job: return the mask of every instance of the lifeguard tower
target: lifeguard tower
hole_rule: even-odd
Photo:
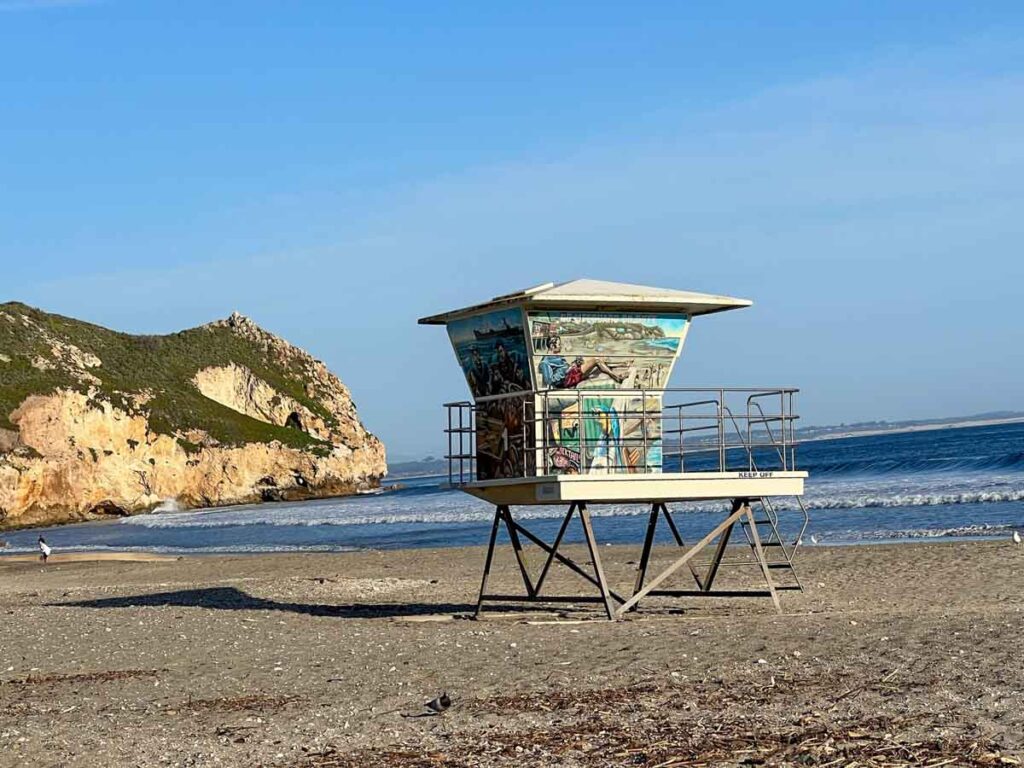
[[[636,608],[644,597],[766,596],[780,609],[778,591],[801,588],[791,562],[808,522],[801,498],[807,473],[796,469],[794,389],[682,389],[666,387],[695,317],[751,306],[750,300],[592,280],[577,280],[560,284],[547,283],[471,306],[418,320],[420,324],[445,325],[473,399],[446,403],[450,484],[496,505],[476,613],[489,601],[565,602],[600,601],[612,620]],[[632,592],[626,596],[608,587],[587,505],[635,503],[651,507]],[[668,505],[678,502],[717,499],[732,502],[722,520],[692,547],[685,544]],[[714,589],[717,573],[725,564],[728,545],[737,525],[743,531],[751,554],[742,561],[760,571],[765,588],[723,591]],[[522,577],[525,595],[489,594],[488,581],[500,526],[505,526]],[[514,506],[559,505],[568,506],[554,541],[546,543],[516,520]],[[596,597],[545,595],[541,590],[556,559],[597,588]],[[648,572],[657,526],[663,517],[681,551],[678,559],[648,581]],[[559,551],[572,516],[579,516],[590,557],[589,569]],[[801,517],[792,540],[783,541],[773,497],[795,497]],[[686,565],[695,583],[694,589],[665,589],[662,584]],[[523,548],[524,538],[546,553],[540,571],[531,573]],[[695,555],[714,544],[711,559],[698,570]]]

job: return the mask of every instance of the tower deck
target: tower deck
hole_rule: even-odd
[[[803,495],[807,473],[802,471],[747,471],[725,472],[666,472],[654,474],[602,475],[551,475],[535,477],[508,478],[459,484],[460,490],[497,505],[522,505],[565,504],[574,502],[601,503],[642,503],[744,498],[755,498]]]

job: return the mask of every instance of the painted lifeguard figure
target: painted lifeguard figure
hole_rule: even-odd
[[[496,505],[478,609],[488,600],[556,601],[561,597],[541,594],[545,578],[556,560],[596,586],[609,618],[621,617],[646,597],[766,595],[779,607],[778,590],[799,587],[791,560],[807,522],[800,499],[807,473],[795,469],[794,388],[671,389],[667,385],[695,317],[750,306],[750,301],[730,297],[591,280],[578,280],[557,285],[549,283],[420,320],[421,324],[444,324],[474,400],[447,403],[449,476],[453,485]],[[608,586],[604,576],[587,505],[612,502],[651,505],[633,590],[627,598]],[[707,537],[687,548],[667,504],[694,499],[729,499],[731,509]],[[761,573],[764,589],[716,591],[713,584],[736,526],[742,530],[752,554],[746,563]],[[494,595],[486,590],[498,529],[506,527],[526,589],[526,595]],[[569,505],[555,541],[545,543],[516,520],[512,507],[539,504]],[[672,565],[648,581],[647,572],[657,524],[664,517],[682,554]],[[578,514],[592,560],[588,569],[558,551],[568,524]],[[795,496],[802,518],[791,544],[782,540],[772,496]],[[681,566],[687,565],[697,589],[658,589]],[[540,572],[531,572],[520,535],[546,553]],[[693,557],[713,543],[714,555],[700,573]],[[790,585],[778,584],[772,574],[789,577]]]

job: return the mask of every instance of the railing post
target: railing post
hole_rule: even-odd
[[[786,445],[786,429],[787,415],[786,411],[785,394],[784,390],[780,390],[780,414],[782,417],[781,432],[782,448],[782,467],[783,471],[788,471],[788,465]]]
[[[549,475],[549,459],[548,436],[547,428],[550,424],[549,407],[549,396],[547,392],[543,392],[543,422],[541,426],[542,432],[541,451],[542,449],[544,475]]]
[[[465,461],[464,457],[466,454],[465,444],[466,434],[464,406],[461,404],[458,405],[458,451],[459,473],[459,484],[465,483]]]
[[[447,455],[448,459],[448,471],[449,485],[453,485],[453,458],[454,454],[453,447],[452,416],[452,406],[447,404],[446,409],[447,421],[448,425],[446,434],[448,445]]]
[[[719,390],[718,410],[719,444],[719,472],[726,472],[726,459],[725,440],[724,417],[725,408],[724,397],[724,389]]]
[[[680,473],[685,472],[685,460],[684,437],[683,422],[684,424],[683,409],[681,405],[677,409],[677,417],[679,432],[679,447]]]
[[[524,394],[521,401],[521,430],[523,459],[523,469],[524,477],[528,476],[527,473],[527,462],[526,427],[526,397]]]
[[[579,437],[579,444],[580,454],[579,458],[580,468],[580,474],[589,474],[584,471],[586,464],[586,413],[584,409],[584,400],[581,392],[577,389],[577,393],[580,432]]]
[[[753,471],[754,463],[754,459],[752,451],[753,446],[751,420],[751,406],[753,397],[751,395],[747,400],[747,411],[746,415],[747,435],[746,448],[748,452],[748,471]]]
[[[643,458],[644,474],[650,473],[650,469],[648,466],[648,448],[647,425],[646,396],[646,390],[641,387],[642,411],[642,417],[641,426],[643,441]]]

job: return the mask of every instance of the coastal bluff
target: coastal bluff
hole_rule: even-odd
[[[146,512],[163,505],[186,508],[343,495],[375,487],[387,471],[384,445],[361,424],[348,388],[322,362],[239,314],[188,330],[161,336],[128,335],[17,303],[0,304],[0,529],[73,522]]]

